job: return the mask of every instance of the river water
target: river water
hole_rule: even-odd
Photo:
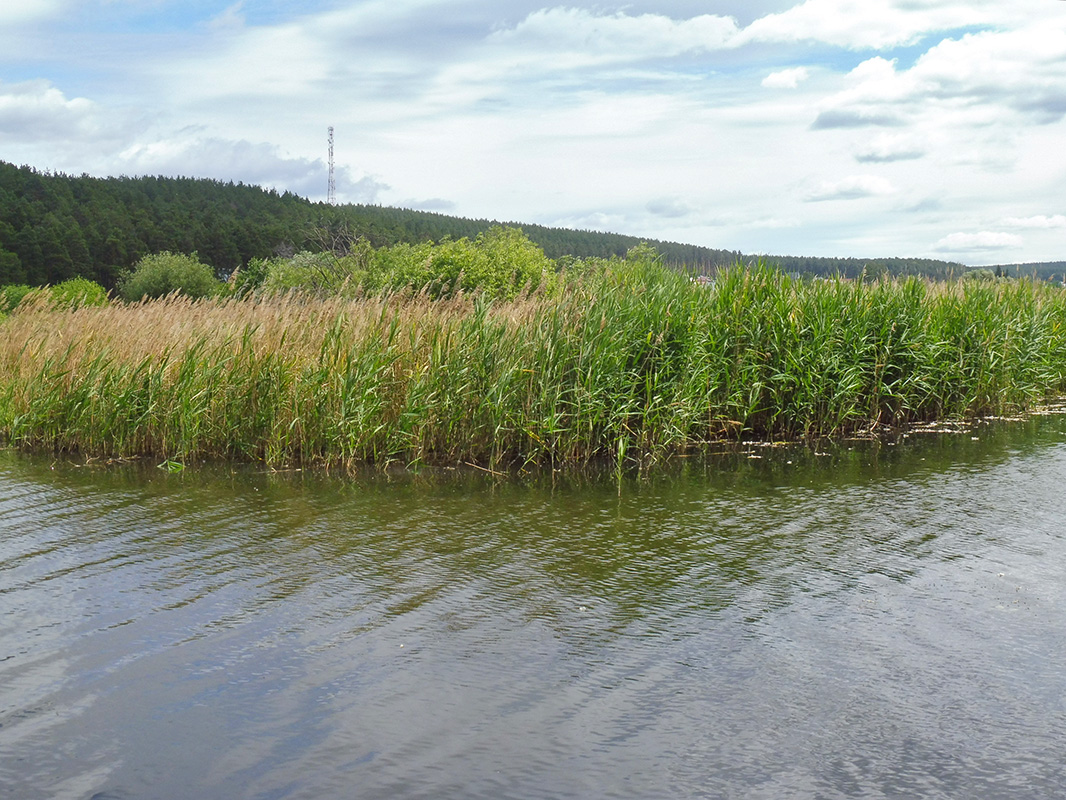
[[[277,475],[216,466],[169,474],[150,465],[97,467],[0,451],[0,798],[63,800],[351,798],[1046,798],[1066,795],[1066,418],[983,425],[959,435],[915,434],[896,443],[849,442],[814,450],[752,447],[705,459],[681,461],[643,476],[543,474],[509,479],[450,471],[344,479],[301,473]]]

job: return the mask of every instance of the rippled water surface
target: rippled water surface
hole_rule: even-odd
[[[1066,420],[1052,417],[951,436],[913,436],[895,446],[848,443],[825,452],[761,449],[673,466],[645,478],[539,476],[499,482],[488,476],[452,473],[352,479],[200,467],[172,475],[150,467],[94,467],[0,452],[0,797],[114,800],[141,798],[1048,798],[1066,795]]]

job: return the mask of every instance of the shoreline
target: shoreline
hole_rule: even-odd
[[[606,458],[592,459],[582,464],[554,466],[547,464],[504,465],[496,469],[469,462],[450,463],[434,462],[403,464],[396,460],[383,464],[364,462],[342,465],[321,463],[296,466],[271,466],[262,462],[211,457],[178,461],[160,454],[144,453],[127,456],[103,456],[87,454],[77,450],[55,451],[27,449],[0,440],[0,451],[42,460],[50,458],[71,468],[86,469],[134,468],[173,474],[196,471],[200,468],[244,471],[276,477],[303,475],[324,478],[346,477],[411,478],[430,476],[469,475],[512,481],[560,474],[570,477],[584,475],[647,476],[654,470],[670,471],[687,463],[701,463],[723,457],[762,460],[766,451],[800,451],[813,458],[832,457],[858,443],[892,448],[906,443],[909,439],[934,435],[969,436],[976,441],[982,427],[998,424],[1025,423],[1044,417],[1066,416],[1066,395],[1032,409],[1012,414],[913,423],[899,426],[881,425],[865,434],[846,433],[814,439],[722,439],[691,447],[685,452],[665,454],[650,462],[632,460],[621,465]]]

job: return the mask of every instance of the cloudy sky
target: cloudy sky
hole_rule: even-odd
[[[327,126],[334,126],[338,200],[422,208],[460,215],[613,231],[757,253],[838,256],[927,256],[980,264],[1066,259],[1066,2],[1060,0],[681,0],[546,4],[540,0],[1,0],[0,5],[0,160],[68,173],[99,175],[186,175],[261,184],[324,200],[327,183]]]

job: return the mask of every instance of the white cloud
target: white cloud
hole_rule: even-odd
[[[50,76],[50,80],[0,85],[0,158],[73,172],[190,174],[271,185],[321,198],[325,191],[326,125],[337,126],[338,195],[343,199],[414,205],[461,214],[598,228],[753,252],[799,252],[828,255],[935,255],[934,244],[961,246],[944,232],[992,229],[1025,233],[1025,259],[1054,258],[1061,252],[1061,216],[1024,216],[1059,208],[1066,163],[1062,140],[1066,106],[1066,2],[981,0],[725,0],[696,15],[690,0],[603,6],[580,0],[561,5],[481,0],[369,0],[288,4],[219,0],[211,8],[132,0],[85,4],[28,0],[21,8],[64,9],[69,18],[1,30],[19,49],[0,47],[0,76]],[[166,32],[145,32],[157,16]],[[811,202],[866,198],[875,202]]]
[[[244,28],[246,21],[246,16],[244,13],[244,0],[237,0],[239,1],[227,7],[220,13],[207,22],[209,28],[216,31],[236,31]]]
[[[400,207],[425,211],[440,213],[448,213],[454,211],[456,207],[456,202],[442,198],[431,198],[427,199],[410,199],[402,201],[398,204]]]
[[[1004,219],[1002,224],[1007,227],[1031,229],[1041,229],[1066,228],[1066,215],[1058,215],[1049,216],[1045,215],[1040,215],[1023,218],[1011,217]]]
[[[692,52],[704,52],[725,47],[738,31],[736,23],[732,18],[712,15],[702,15],[683,20],[675,20],[660,14],[627,15],[621,12],[610,15],[597,14],[585,9],[556,7],[535,12],[513,28],[494,32],[488,43],[517,53],[516,58],[521,59],[521,51],[534,51],[539,54],[554,53],[561,55],[564,62],[553,60],[544,65],[557,69],[575,65],[670,57]]]
[[[947,40],[933,47],[919,59],[912,70],[914,90],[931,100],[966,105],[993,104],[1010,107],[1019,112],[1036,115],[1043,122],[1059,119],[1066,113],[1066,29],[1046,24],[1034,24],[1024,29],[1006,32],[989,32],[965,36],[958,40]]]
[[[661,14],[603,14],[580,8],[559,7],[536,10],[511,26],[457,24],[446,16],[435,0],[409,0],[405,2],[371,2],[270,26],[242,26],[240,2],[216,18],[219,39],[193,56],[159,60],[149,68],[182,99],[273,98],[279,102],[329,92],[369,95],[376,99],[411,100],[409,115],[465,106],[504,94],[507,84],[559,76],[577,81],[572,71],[646,62],[720,50],[739,29],[733,18],[709,15],[676,20]],[[442,31],[436,40],[425,32],[434,25]],[[679,76],[672,70],[659,75],[672,80]],[[445,34],[453,27],[459,30],[450,41]]]
[[[855,127],[862,125],[900,125],[924,115],[954,119],[965,125],[980,121],[993,122],[1005,113],[1027,116],[1044,123],[1056,121],[1066,115],[1066,29],[1033,24],[1021,30],[985,32],[942,41],[923,54],[910,69],[898,69],[897,61],[876,57],[866,60],[848,75],[849,87],[829,97],[814,124],[814,128]]]
[[[935,250],[943,252],[969,252],[1018,248],[1022,247],[1024,243],[1023,239],[1018,235],[1000,232],[983,231],[978,233],[969,233],[959,232],[951,234],[939,240],[934,246]]]
[[[746,227],[757,229],[775,229],[796,228],[801,226],[801,221],[795,217],[786,219],[782,219],[770,217],[751,221],[746,223]]]
[[[853,50],[890,48],[914,44],[927,33],[985,24],[999,15],[982,2],[960,3],[919,0],[807,0],[783,12],[768,15],[756,20],[738,36],[738,44],[750,42],[821,42]]]
[[[282,25],[275,27],[243,30],[221,29],[217,32],[220,38],[210,51],[161,59],[146,65],[144,70],[170,89],[172,100],[185,103],[237,98],[244,101],[251,99],[261,102],[266,98],[280,99],[318,92],[330,73],[328,50],[312,29],[301,25]]]
[[[654,216],[676,219],[685,217],[694,213],[696,209],[687,201],[680,197],[674,196],[672,197],[664,197],[655,199],[646,204],[646,208],[648,212]]]
[[[55,16],[62,11],[65,4],[64,0],[5,0],[0,6],[0,26],[13,25],[37,21]]]
[[[610,232],[616,232],[625,229],[628,219],[624,213],[618,212],[589,211],[572,215],[557,217],[545,223],[549,225],[554,226]]]
[[[322,160],[282,155],[277,146],[266,143],[253,143],[246,140],[233,141],[201,136],[200,131],[190,131],[185,134],[172,134],[160,140],[134,145],[119,155],[117,161],[126,173],[176,175],[191,177],[213,177],[224,180],[289,190],[308,197],[320,197],[326,194],[328,167]],[[373,203],[387,186],[368,176],[357,178],[345,167],[335,170],[338,198],[346,202]]]
[[[854,175],[835,182],[823,182],[805,197],[808,202],[816,202],[832,200],[848,200],[887,195],[896,192],[895,187],[886,179],[879,176],[869,175]]]
[[[792,89],[797,88],[800,83],[808,79],[809,75],[808,69],[804,67],[797,67],[774,72],[766,76],[761,83],[762,87],[777,89]]]
[[[860,146],[855,153],[855,159],[861,163],[887,163],[919,159],[926,154],[928,147],[928,142],[924,142],[918,137],[912,134],[886,134],[882,133]]]
[[[53,147],[67,143],[79,143],[91,146],[101,142],[112,143],[122,136],[123,119],[85,98],[70,98],[46,80],[33,80],[14,84],[6,84],[0,81],[0,141],[16,142],[28,140]]]

